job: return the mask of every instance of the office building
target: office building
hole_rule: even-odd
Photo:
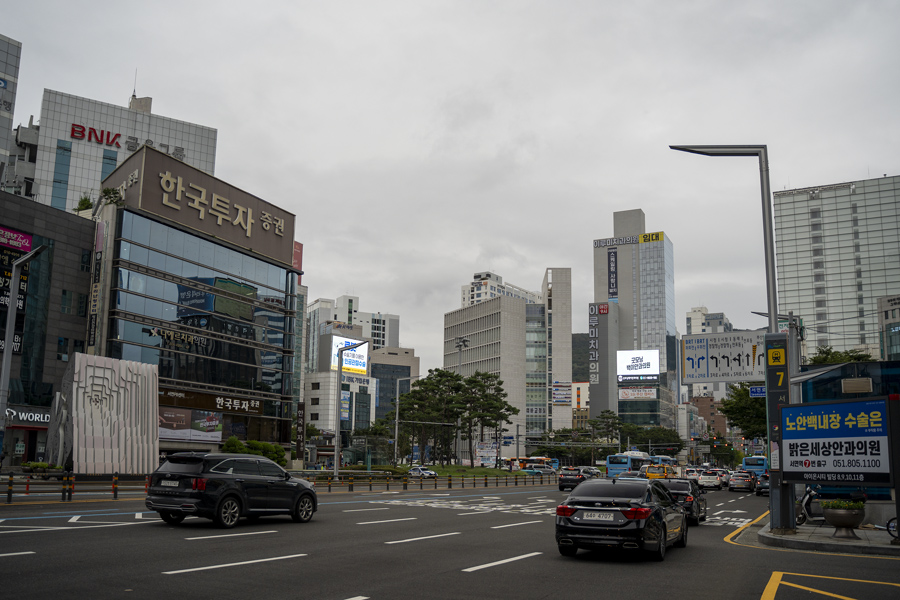
[[[0,190],[0,274],[0,357],[3,352],[10,298],[10,282],[12,262],[43,245],[48,248],[25,266],[13,305],[17,307],[10,374],[10,393],[6,413],[6,434],[1,453],[6,457],[1,466],[17,465],[27,461],[52,462],[46,453],[47,433],[51,404],[75,353],[85,351],[91,284],[95,223],[70,213],[53,209]]]
[[[19,73],[19,67],[22,48],[20,43],[10,38],[0,34],[0,183],[4,182],[4,174],[11,162],[12,130]]]
[[[900,295],[878,298],[878,324],[880,335],[880,360],[896,361],[900,360]]]
[[[803,319],[811,352],[818,346],[830,346],[839,352],[857,348],[876,357],[881,355],[878,298],[897,294],[900,289],[900,234],[900,175],[818,186],[773,193],[777,261],[779,313],[786,314],[789,310]]]
[[[478,303],[495,297],[504,296],[524,299],[527,304],[533,304],[542,302],[541,294],[510,284],[504,284],[502,277],[490,272],[481,272],[473,275],[473,281],[466,285],[461,286],[461,307],[471,306]]]
[[[161,452],[214,449],[229,436],[289,446],[297,395],[293,390],[298,286],[302,269],[301,246],[294,241],[294,215],[151,147],[144,146],[118,167],[102,182],[122,195],[121,203],[100,205],[95,216],[96,236],[86,340],[86,353],[158,365]]]
[[[2,180],[5,189],[58,209],[72,211],[84,196],[96,202],[102,189],[100,182],[142,146],[151,147],[210,175],[214,175],[217,131],[211,128],[152,114],[152,98],[131,96],[128,108],[46,89],[42,101],[40,125],[34,125],[32,118],[28,127],[16,127],[14,147],[10,148],[12,168]]]
[[[371,351],[369,359],[369,372],[371,377],[378,381],[378,392],[375,402],[375,419],[383,419],[393,412],[396,398],[410,391],[412,382],[419,378],[420,374],[419,368],[420,360],[413,349],[385,347]]]
[[[498,375],[508,396],[505,400],[520,411],[503,430],[515,434],[517,424],[522,434],[533,441],[547,431],[572,427],[571,326],[572,295],[571,288],[571,268],[547,268],[543,279],[539,304],[522,297],[499,295],[444,314],[444,369],[456,372],[465,377],[481,372]],[[493,432],[485,432],[485,440],[493,440]],[[468,340],[464,347],[457,345],[461,338]]]
[[[678,396],[674,283],[674,255],[672,240],[662,232],[646,233],[644,211],[635,209],[613,213],[613,237],[594,240],[594,302],[589,307],[589,374],[591,386],[591,418],[596,418],[604,410],[613,410],[626,422],[648,427],[660,426],[674,429],[675,407]],[[622,351],[630,351],[628,371],[621,369],[619,359]],[[636,366],[642,367],[638,372],[630,370]]]
[[[324,335],[327,327],[334,323],[341,323],[351,327],[359,327],[355,334],[358,338],[370,341],[370,351],[378,348],[400,346],[400,319],[398,315],[376,312],[361,312],[359,297],[344,295],[334,299],[319,298],[309,303],[306,310],[307,328],[310,334],[307,358],[310,371],[315,372],[319,361],[318,350],[319,346],[318,337]]]

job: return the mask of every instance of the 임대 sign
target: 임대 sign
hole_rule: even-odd
[[[887,406],[885,399],[811,403],[796,405],[781,406],[782,449],[782,470],[785,483],[823,483],[831,485],[891,485]]]

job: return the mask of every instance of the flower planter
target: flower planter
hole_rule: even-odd
[[[861,525],[865,517],[865,509],[823,509],[823,515],[826,522],[835,527],[835,531],[831,537],[842,539],[860,539],[853,530],[860,525]]]

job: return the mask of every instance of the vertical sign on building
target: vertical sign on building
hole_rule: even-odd
[[[609,311],[609,307],[608,303],[591,303],[589,306],[589,353],[588,361],[589,377],[589,384],[600,384],[599,343],[599,321],[600,315],[607,315]]]
[[[617,299],[618,295],[617,268],[617,248],[613,247],[607,249],[608,255],[608,296],[610,300]]]
[[[781,454],[782,434],[779,415],[781,406],[789,404],[789,389],[790,382],[788,360],[788,339],[786,334],[776,333],[769,333],[765,335],[766,358],[766,368],[767,412],[770,448],[770,470],[780,472],[781,468]],[[776,484],[781,482],[772,481]]]

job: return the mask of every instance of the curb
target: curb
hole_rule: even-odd
[[[802,537],[777,535],[770,533],[770,526],[766,524],[757,534],[758,541],[766,546],[793,549],[826,552],[833,553],[892,556],[900,557],[900,545],[892,545],[888,544],[880,545],[868,544],[861,540],[845,541],[817,541],[806,539]]]

